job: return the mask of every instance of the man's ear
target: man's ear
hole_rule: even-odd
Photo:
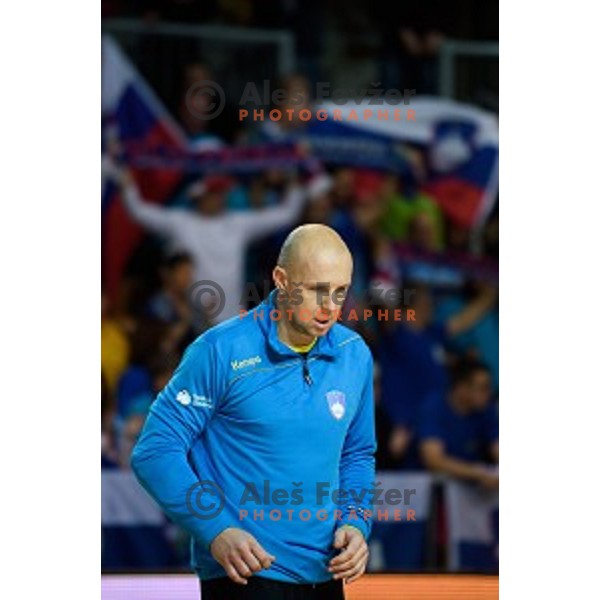
[[[272,275],[275,286],[278,290],[285,290],[287,286],[288,282],[288,278],[285,269],[280,266],[276,266],[273,271]]]

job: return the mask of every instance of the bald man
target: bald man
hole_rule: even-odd
[[[169,516],[192,534],[192,566],[201,579],[202,600],[343,600],[343,582],[351,583],[364,573],[368,559],[367,540],[371,525],[375,443],[371,354],[360,336],[335,321],[352,278],[352,257],[337,232],[323,225],[305,225],[294,230],[284,243],[273,276],[276,288],[265,302],[245,315],[215,326],[191,344],[172,379],[156,399],[132,456],[132,467],[141,482]]]

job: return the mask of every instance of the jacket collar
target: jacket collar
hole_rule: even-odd
[[[257,319],[265,337],[268,345],[271,350],[283,357],[298,357],[298,353],[291,349],[279,339],[277,322],[270,317],[271,311],[278,309],[276,304],[277,290],[273,290],[265,300],[253,310],[263,313],[261,317]],[[315,345],[308,353],[310,357],[315,357],[334,358],[336,354],[332,333],[333,327],[323,336],[319,337]]]

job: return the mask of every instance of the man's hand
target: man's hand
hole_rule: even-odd
[[[236,583],[243,585],[247,584],[247,578],[259,571],[270,567],[275,557],[265,551],[255,538],[244,530],[237,528],[227,528],[212,541],[210,548],[211,553],[217,562],[222,565],[229,577]]]
[[[346,583],[350,583],[356,580],[363,575],[366,569],[368,558],[368,547],[362,534],[358,529],[348,525],[344,525],[338,529],[335,534],[333,546],[337,549],[343,549],[342,552],[331,560],[329,566],[329,571],[334,574],[334,579],[344,579]]]
[[[488,490],[497,490],[499,486],[499,478],[497,473],[494,473],[487,470],[483,470],[478,480],[483,487]]]
[[[396,459],[399,459],[403,457],[407,450],[411,440],[411,435],[408,429],[403,426],[396,426],[393,430],[388,443],[388,449],[392,457]]]
[[[121,187],[126,187],[133,182],[133,178],[128,168],[119,163],[115,157],[109,154],[102,157],[102,170],[103,176],[114,181],[116,183]]]

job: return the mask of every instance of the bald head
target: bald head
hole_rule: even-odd
[[[284,342],[299,345],[308,343],[316,337],[325,335],[334,324],[350,286],[353,266],[351,254],[339,234],[329,227],[319,224],[310,224],[298,227],[289,235],[282,246],[277,265],[273,272],[274,283],[280,292],[278,296],[278,306],[285,309],[289,319],[279,321],[279,335]]]
[[[341,262],[349,260],[351,265],[352,259],[351,254],[343,240],[335,230],[322,224],[306,224],[298,227],[290,233],[283,244],[276,264],[290,272],[301,263],[309,261],[315,262],[317,256],[322,258],[328,256]]]

